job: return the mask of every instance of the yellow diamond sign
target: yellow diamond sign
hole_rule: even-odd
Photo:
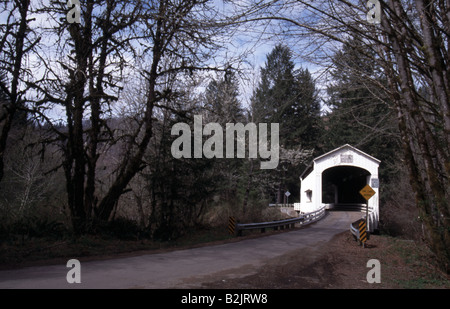
[[[359,193],[367,200],[369,200],[376,192],[367,184]]]

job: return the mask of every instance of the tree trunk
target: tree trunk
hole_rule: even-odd
[[[412,76],[412,70],[409,63],[408,51],[412,50],[412,46],[403,38],[407,31],[405,23],[401,22],[395,24],[395,28],[385,20],[382,24],[389,36],[397,66],[401,96],[394,101],[401,113],[399,127],[402,134],[406,161],[409,167],[412,188],[415,192],[417,205],[421,211],[423,220],[427,226],[431,241],[431,246],[445,269],[449,272],[450,250],[450,218],[448,196],[448,154],[440,144],[440,137],[432,132],[427,121],[423,105],[414,88],[414,80]],[[446,107],[448,103],[443,74],[438,56],[439,52],[432,34],[430,20],[425,20],[427,14],[422,0],[416,1],[422,20],[422,27],[431,75],[433,88],[440,106],[444,112],[443,119],[445,119]],[[391,2],[391,9],[396,12],[397,16],[402,16],[403,12],[399,2]],[[447,134],[447,125],[444,120],[444,130]],[[448,134],[443,138],[448,141]],[[391,87],[395,92],[396,85]],[[412,133],[413,139],[408,138]]]
[[[6,113],[3,125],[0,134],[0,183],[3,178],[4,172],[4,157],[9,133],[11,129],[16,111],[20,104],[20,99],[18,95],[18,90],[20,76],[22,69],[22,62],[24,54],[24,42],[27,35],[29,21],[27,19],[29,10],[30,0],[26,0],[22,1],[14,1],[13,5],[17,5],[20,15],[19,27],[17,33],[14,34],[15,40],[14,50],[10,52],[15,56],[10,60],[12,64],[12,72],[11,85],[5,106],[5,113]],[[6,31],[5,36],[9,36],[9,31]]]

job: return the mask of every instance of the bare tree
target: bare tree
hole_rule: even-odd
[[[51,195],[50,191],[57,191],[58,186],[54,182],[56,178],[56,173],[46,173],[53,168],[53,163],[51,159],[50,153],[47,153],[44,160],[41,150],[40,143],[39,129],[34,126],[30,125],[22,130],[16,130],[11,134],[10,138],[13,143],[10,143],[5,158],[5,175],[1,192],[1,197],[3,206],[7,211],[7,215],[14,219],[18,219],[39,213],[38,207],[47,197]]]
[[[18,110],[25,107],[25,94],[27,91],[27,87],[22,87],[21,83],[27,73],[24,67],[24,61],[27,54],[31,52],[40,39],[35,37],[29,24],[33,20],[29,18],[30,10],[30,0],[17,0],[13,1],[0,1],[0,12],[4,17],[4,23],[0,25],[0,91],[2,94],[0,99],[0,181],[2,180],[4,171],[4,159],[9,133],[13,125],[14,119],[17,118]]]
[[[200,70],[222,70],[210,60],[213,51],[221,47],[212,40],[224,29],[219,27],[215,21],[217,17],[207,1],[139,1],[108,0],[103,2],[88,0],[81,4],[80,23],[68,23],[65,18],[66,5],[43,8],[44,12],[53,18],[51,26],[42,32],[58,42],[49,48],[42,47],[41,59],[45,70],[43,77],[30,83],[41,97],[35,101],[33,113],[46,121],[53,135],[47,142],[57,143],[62,149],[68,199],[74,230],[79,233],[86,231],[95,220],[107,221],[119,199],[134,176],[146,166],[142,160],[152,138],[155,107],[159,107],[176,95],[176,90],[170,87],[170,82],[182,74],[186,77]],[[146,83],[144,101],[140,106],[143,113],[135,118],[137,125],[124,135],[108,125],[108,119],[112,117],[112,104],[128,104],[121,96],[121,89],[137,72]],[[112,145],[122,143],[124,151],[117,156],[116,168],[103,192],[99,192],[98,161],[101,156],[106,156]],[[56,106],[64,109],[66,126],[59,129],[48,115],[48,110]]]
[[[211,57],[213,48],[219,48],[212,39],[220,30],[212,19],[213,15],[208,6],[208,1],[182,1],[178,2],[160,1],[155,6],[155,11],[145,15],[143,21],[146,26],[146,34],[152,49],[151,54],[150,69],[143,72],[147,84],[145,109],[141,130],[137,131],[134,140],[135,146],[129,145],[128,149],[136,149],[129,157],[125,157],[120,165],[120,172],[107,193],[100,203],[98,213],[100,219],[107,220],[118,198],[134,175],[143,168],[142,159],[152,136],[152,119],[155,106],[159,106],[159,102],[169,101],[176,93],[175,89],[161,87],[161,81],[171,81],[181,73],[192,73],[198,70],[216,70],[221,68],[206,65],[200,62],[206,61]]]

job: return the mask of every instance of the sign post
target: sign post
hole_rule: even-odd
[[[363,248],[367,239],[366,229],[368,224],[368,219],[369,215],[368,210],[368,203],[369,199],[376,193],[368,184],[358,192],[365,198],[366,202],[366,221],[364,225],[360,225],[360,241],[362,242]],[[361,238],[361,235],[365,236]]]
[[[289,201],[289,197],[291,194],[288,190],[287,192],[286,190],[285,195],[287,198],[287,204],[289,204],[288,199]]]

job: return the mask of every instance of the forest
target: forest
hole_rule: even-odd
[[[380,173],[381,232],[426,241],[445,271],[450,272],[450,98],[450,2],[446,0],[385,1],[329,0],[308,1],[296,0],[239,1],[175,0],[89,0],[79,1],[79,23],[68,15],[71,9],[64,0],[0,0],[0,243],[26,237],[62,237],[104,233],[116,229],[122,237],[142,237],[164,241],[182,236],[197,226],[224,226],[231,214],[243,221],[263,220],[270,203],[287,203],[284,193],[290,191],[289,203],[299,200],[299,176],[313,158],[348,143],[381,160]],[[194,135],[195,116],[201,116],[203,124],[217,123],[226,136],[226,123],[279,124],[279,162],[275,169],[261,169],[262,157],[173,157],[171,147],[177,137],[171,130],[177,123],[189,124]]]

